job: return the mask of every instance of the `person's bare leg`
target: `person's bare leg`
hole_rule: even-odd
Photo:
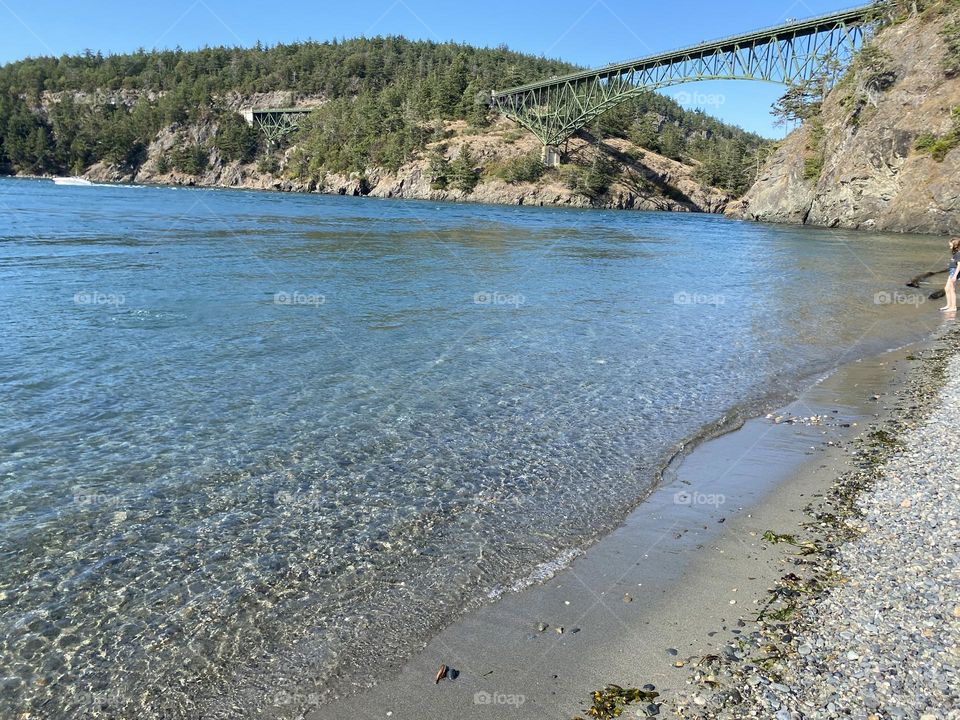
[[[945,286],[945,293],[947,304],[945,307],[941,308],[942,311],[949,312],[955,312],[957,309],[955,280],[949,279]]]

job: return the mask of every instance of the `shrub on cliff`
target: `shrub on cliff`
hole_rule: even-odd
[[[956,18],[946,23],[941,32],[943,38],[946,46],[946,50],[942,64],[945,72],[948,77],[955,77],[960,75],[960,18]]]
[[[533,183],[540,179],[546,171],[539,152],[533,152],[528,154],[504,161],[495,171],[495,175],[509,183]]]
[[[943,161],[949,152],[960,145],[960,106],[952,109],[952,116],[953,126],[950,132],[943,135],[937,135],[933,133],[925,133],[918,137],[915,143],[915,150],[927,153],[938,162]]]
[[[892,60],[889,55],[875,45],[866,45],[860,50],[855,63],[855,70],[861,86],[866,92],[873,103],[877,104],[875,94],[887,90],[896,82],[897,76]]]
[[[596,200],[607,194],[616,177],[617,169],[612,160],[603,152],[598,149],[589,166],[566,165],[561,167],[561,174],[568,188],[592,200]]]
[[[214,144],[225,160],[246,163],[252,162],[256,155],[258,148],[258,134],[255,129],[247,125],[246,121],[238,113],[230,113],[220,121]]]
[[[209,162],[209,151],[199,143],[185,143],[174,149],[171,154],[171,161],[173,166],[181,172],[191,175],[200,175],[206,170]]]

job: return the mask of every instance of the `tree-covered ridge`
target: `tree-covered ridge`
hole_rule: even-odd
[[[259,45],[251,49],[218,47],[192,51],[168,50],[106,56],[88,51],[82,55],[28,59],[0,67],[0,91],[13,90],[35,98],[45,91],[144,90],[186,96],[205,104],[209,96],[234,91],[245,95],[283,90],[337,97],[382,91],[389,86],[426,99],[436,90],[441,93],[474,81],[486,90],[576,69],[572,64],[513,52],[505,48],[483,49],[461,44],[406,40],[401,37],[379,37],[337,41],[281,44],[268,48]]]
[[[146,148],[165,127],[177,131],[177,145],[159,164],[191,174],[202,173],[215,149],[222,161],[260,162],[263,170],[273,170],[280,164],[253,130],[245,126],[236,111],[236,98],[281,91],[325,100],[299,133],[288,140],[298,147],[292,172],[314,175],[382,167],[394,170],[423,151],[429,142],[443,138],[442,121],[461,119],[478,129],[487,126],[490,117],[484,99],[491,90],[575,70],[567,63],[515,53],[505,48],[480,49],[454,43],[414,42],[396,36],[263,47],[157,51],[105,56],[97,54],[30,59],[0,67],[0,172],[79,173],[98,161],[135,169],[146,159]],[[700,161],[703,181],[742,193],[753,156],[764,143],[757,137],[723,124],[699,112],[689,112],[663,96],[646,94],[620,106],[586,130],[598,136],[620,135],[675,159]],[[202,124],[216,129],[211,139],[194,130]]]

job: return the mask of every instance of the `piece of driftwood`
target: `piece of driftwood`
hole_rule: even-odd
[[[932,276],[949,272],[946,268],[942,270],[925,272],[919,275],[910,280],[906,285],[912,288],[919,288],[921,281]]]

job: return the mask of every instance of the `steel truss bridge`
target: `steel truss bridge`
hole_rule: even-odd
[[[288,108],[245,109],[240,111],[248,125],[262,131],[270,144],[279,142],[283,137],[298,130],[302,119],[317,108]]]
[[[596,69],[570,74],[491,93],[489,105],[536,135],[544,147],[543,161],[549,165],[559,164],[559,145],[604,112],[633,96],[668,86],[701,80],[734,79],[756,80],[791,85],[813,78],[834,66],[847,64],[862,44],[870,21],[875,17],[880,3],[867,5],[781,25]]]

